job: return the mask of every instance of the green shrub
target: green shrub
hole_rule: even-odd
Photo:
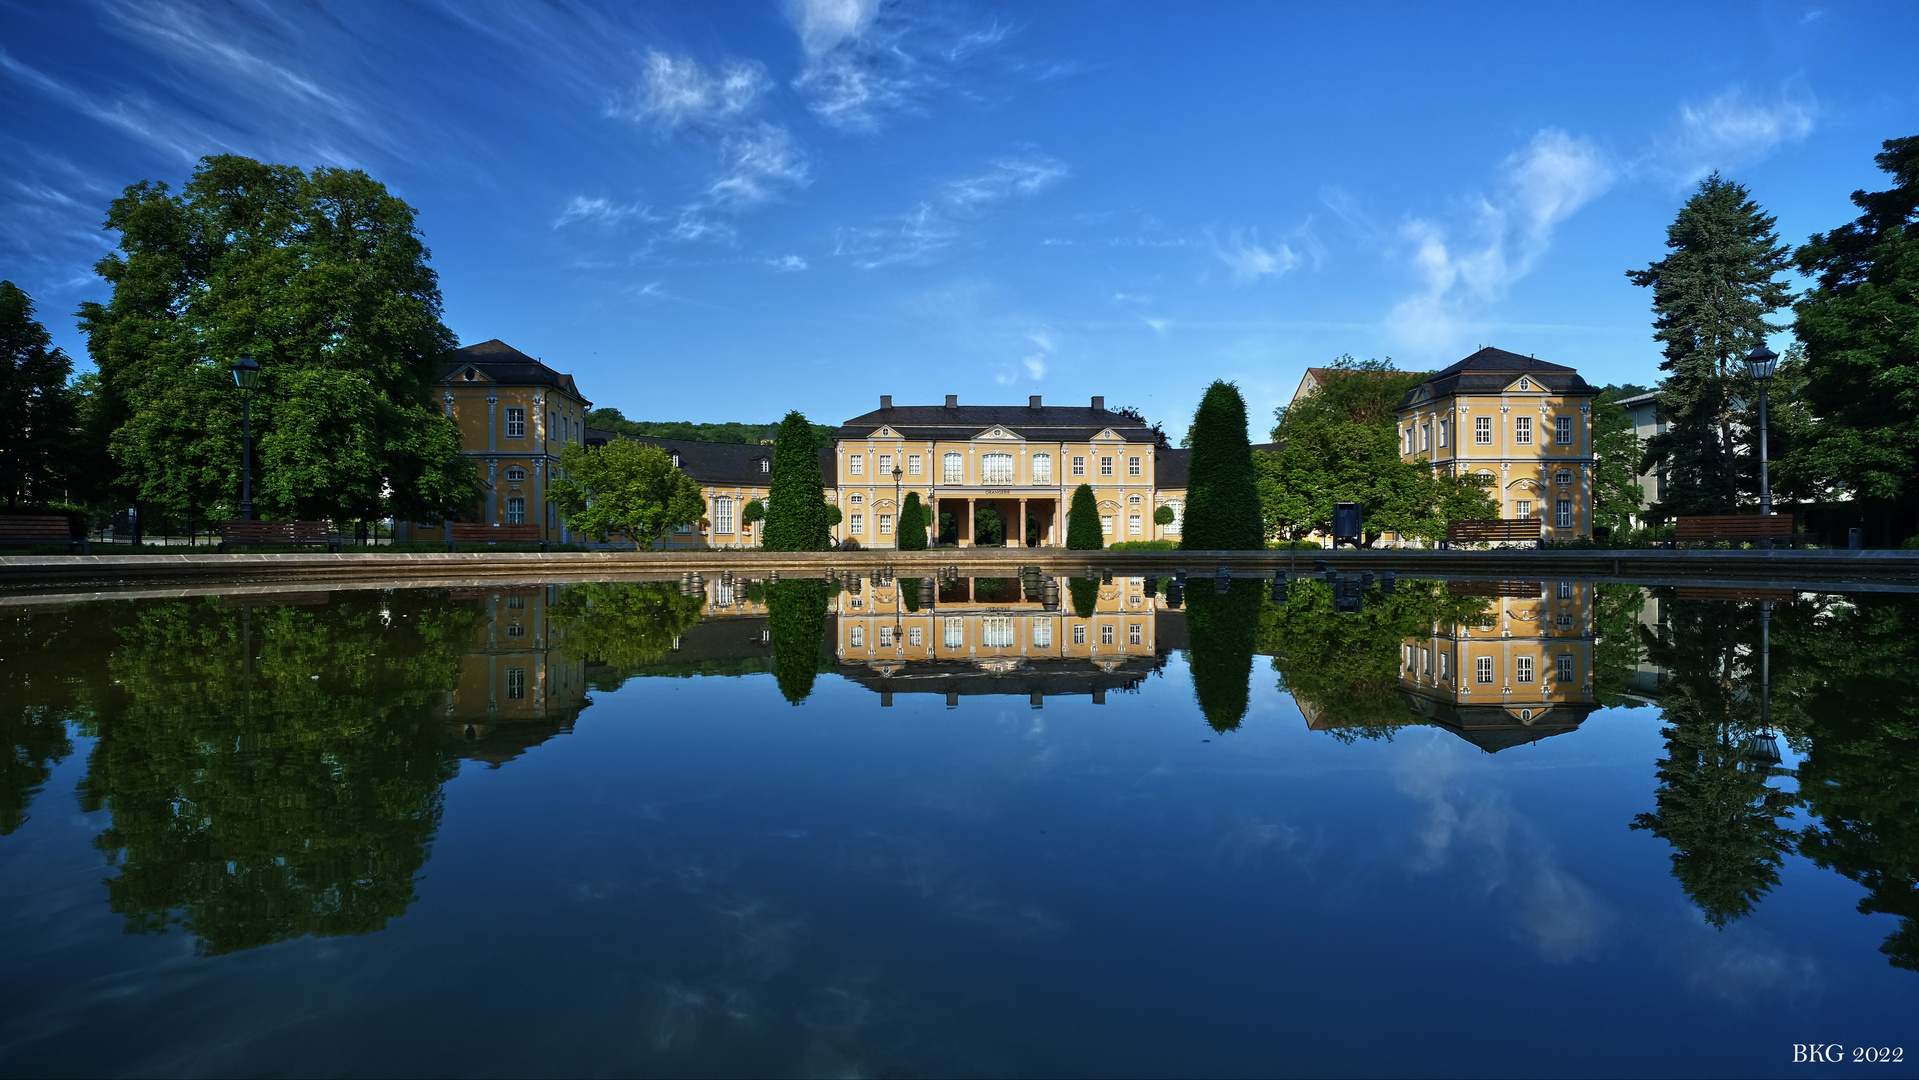
[[[1070,505],[1066,547],[1071,550],[1099,550],[1105,547],[1099,518],[1096,498],[1089,484],[1082,483],[1075,491]]]

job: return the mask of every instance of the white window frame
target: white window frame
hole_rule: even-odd
[[[1449,419],[1443,418],[1438,421],[1438,446],[1446,449],[1449,445],[1450,424]]]
[[[1493,421],[1491,416],[1475,416],[1474,421],[1475,445],[1492,445],[1494,441],[1493,432]]]
[[[1533,520],[1533,500],[1527,499],[1519,499],[1514,501],[1515,517],[1520,520]]]
[[[1033,647],[1050,648],[1053,643],[1053,620],[1049,618],[1037,618],[1032,621],[1031,638]]]
[[[1560,486],[1569,486],[1573,483],[1574,476],[1571,470],[1566,469],[1562,469],[1555,472],[1554,477],[1554,483]]]
[[[877,629],[877,646],[884,648],[890,648],[894,646],[894,626],[881,625]]]
[[[1183,504],[1175,500],[1163,504],[1172,508],[1174,512],[1174,521],[1164,528],[1167,535],[1180,535],[1183,523]]]
[[[522,407],[506,407],[504,410],[505,438],[524,438],[526,433],[526,409]]]
[[[1072,632],[1071,637],[1073,645],[1083,645],[1087,643],[1086,627],[1086,623],[1075,623],[1072,628]]]
[[[1143,646],[1143,624],[1136,622],[1128,622],[1128,646]]]
[[[734,522],[734,500],[727,496],[718,496],[713,501],[713,531],[717,534],[731,534],[735,531]]]
[[[951,616],[944,619],[943,628],[943,641],[944,647],[954,649],[963,648],[965,643],[964,636],[964,617]]]
[[[1558,499],[1555,504],[1555,526],[1559,528],[1573,528],[1574,521],[1573,502],[1569,499]]]
[[[1573,417],[1563,415],[1555,418],[1555,442],[1559,445],[1572,445],[1574,441],[1574,428]]]
[[[917,454],[909,454],[907,457],[907,475],[914,476],[918,476],[922,475],[922,462],[921,455]]]
[[[956,451],[948,451],[943,456],[943,465],[942,482],[950,484],[964,483],[964,456]]]
[[[1475,680],[1477,684],[1484,685],[1494,684],[1495,680],[1493,662],[1493,658],[1487,654],[1475,658]]]
[[[1132,477],[1139,477],[1143,475],[1142,468],[1142,457],[1138,456],[1128,456],[1127,476]]]
[[[1109,536],[1114,535],[1114,530],[1115,526],[1114,515],[1108,514],[1100,515],[1102,531],[1102,535]]]
[[[509,699],[519,700],[526,698],[526,668],[521,667],[505,668],[504,696]]]
[[[1110,622],[1099,625],[1099,641],[1101,645],[1112,645],[1116,643],[1116,638],[1114,625]]]
[[[1029,471],[1031,475],[1031,482],[1035,484],[1050,483],[1052,479],[1051,456],[1045,453],[1033,454],[1029,461]]]
[[[891,475],[891,471],[893,467],[893,454],[879,454],[877,458],[877,475],[883,477]]]
[[[1142,515],[1137,512],[1129,514],[1128,521],[1128,534],[1134,536],[1142,535]]]
[[[861,513],[851,513],[848,518],[849,522],[849,533],[862,534],[864,530],[864,515]]]
[[[893,515],[889,513],[881,513],[877,515],[878,521],[878,535],[883,536],[888,536],[892,535],[893,529]]]
[[[1569,684],[1575,680],[1574,659],[1572,653],[1558,653],[1555,658],[1555,678],[1557,682]]]
[[[849,633],[849,644],[851,647],[858,648],[864,647],[864,626],[858,623],[854,623],[850,628]]]
[[[907,646],[916,648],[923,647],[923,627],[917,626],[907,627]]]
[[[1071,459],[1071,475],[1076,476],[1086,476],[1086,457],[1083,455],[1073,455]]]
[[[506,504],[505,512],[507,524],[526,524],[526,499],[522,496],[510,496],[505,500]]]
[[[1115,476],[1115,458],[1111,455],[1100,455],[1100,470],[1099,475],[1103,477]]]
[[[1450,681],[1450,654],[1441,649],[1438,656],[1438,673],[1437,678],[1441,681]]]
[[[1513,440],[1515,445],[1525,445],[1529,446],[1533,444],[1533,431],[1532,416],[1521,415],[1514,418],[1514,425]]]
[[[1014,484],[1016,475],[1013,454],[1004,452],[991,452],[980,455],[981,484],[992,486],[1010,486]]]
[[[505,482],[514,483],[524,482],[527,477],[525,470],[518,466],[512,466],[505,470],[504,475]]]
[[[1515,676],[1515,682],[1529,684],[1534,682],[1534,657],[1527,655],[1515,656],[1516,665]]]
[[[864,455],[856,453],[849,455],[849,475],[863,475],[864,469]]]
[[[996,649],[1017,647],[1017,626],[1016,619],[1010,616],[982,616],[981,621],[982,636],[981,647]]]

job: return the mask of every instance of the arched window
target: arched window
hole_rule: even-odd
[[[1036,484],[1052,482],[1052,460],[1050,454],[1040,453],[1032,456],[1030,460],[1031,481]]]
[[[942,483],[963,483],[963,456],[957,452],[947,452],[943,457],[943,464]]]
[[[986,453],[982,457],[982,483],[990,485],[1010,485],[1014,483],[1013,455],[1009,453],[996,453]]]
[[[507,468],[503,476],[507,482],[522,482],[526,480],[526,473],[524,469],[517,466]]]
[[[1129,503],[1134,506],[1139,506],[1142,502],[1142,497],[1137,494],[1129,496]]]

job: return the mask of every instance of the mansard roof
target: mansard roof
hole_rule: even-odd
[[[1399,408],[1407,408],[1417,401],[1459,394],[1500,394],[1523,375],[1528,375],[1546,391],[1569,396],[1596,396],[1599,391],[1584,380],[1575,369],[1491,347],[1484,347],[1458,362],[1435,373],[1409,390],[1400,403]]]
[[[579,391],[571,375],[559,372],[497,339],[463,347],[455,352],[454,361],[440,375],[438,383],[458,382],[466,368],[474,368],[488,380],[503,385],[543,385],[553,387],[591,407],[591,403]]]
[[[1027,440],[1047,442],[1086,441],[1109,429],[1129,442],[1151,443],[1156,440],[1151,427],[1104,408],[1065,406],[984,405],[978,406],[901,406],[880,408],[847,420],[835,433],[836,438],[847,440],[865,439],[884,425],[910,441],[966,441],[997,425]]]

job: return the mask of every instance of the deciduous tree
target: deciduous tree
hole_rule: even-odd
[[[50,335],[35,318],[31,298],[10,281],[0,281],[0,400],[8,403],[8,421],[0,427],[0,496],[10,508],[38,506],[66,498],[68,478],[72,471],[76,414],[74,398],[67,384],[73,367],[63,351],[52,345]]]
[[[617,438],[598,448],[576,443],[568,444],[561,453],[561,475],[551,481],[548,495],[566,517],[567,528],[597,537],[603,542],[614,533],[625,534],[644,550],[672,529],[700,521],[707,510],[699,486],[674,465],[670,454],[655,445]]]

